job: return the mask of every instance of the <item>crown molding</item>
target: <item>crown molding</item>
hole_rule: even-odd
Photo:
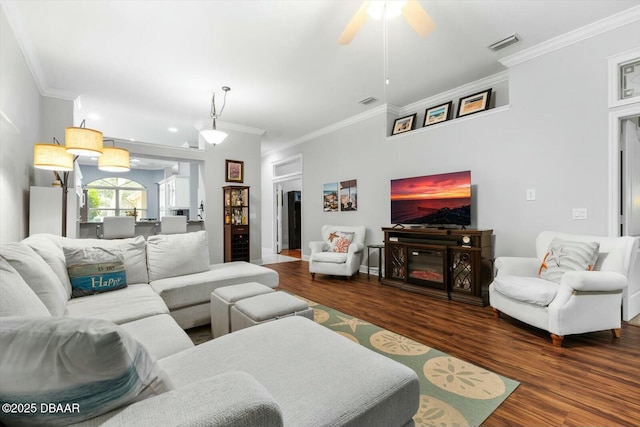
[[[619,13],[584,26],[539,44],[530,48],[502,58],[498,60],[503,66],[510,67],[522,63],[581,41],[629,24],[640,20],[640,6],[636,6]]]
[[[71,101],[75,101],[79,95],[76,93],[69,91],[54,89],[47,88],[42,92],[41,90],[41,95],[48,97]]]
[[[431,107],[450,100],[456,100],[461,97],[479,90],[482,90],[500,83],[507,82],[509,76],[508,69],[490,76],[471,82],[442,93],[418,101],[400,108],[397,115],[403,115]]]
[[[0,5],[6,16],[9,24],[16,38],[18,44],[23,54],[28,67],[32,74],[39,91],[43,96],[48,87],[47,81],[40,63],[38,59],[32,42],[29,36],[15,2],[1,1]]]

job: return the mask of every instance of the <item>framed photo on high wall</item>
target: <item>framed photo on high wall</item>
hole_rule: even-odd
[[[413,130],[415,125],[416,114],[414,114],[404,117],[396,119],[393,126],[392,135],[396,135],[405,132]]]
[[[244,174],[243,173],[244,165],[244,161],[230,160],[225,160],[226,170],[226,182],[243,183]]]
[[[443,104],[426,109],[425,114],[425,118],[424,122],[423,127],[439,123],[446,121],[450,119],[452,114],[452,100],[447,103]]]
[[[460,117],[479,112],[489,109],[492,88],[486,90],[475,94],[460,98],[458,105],[458,110],[457,117]]]

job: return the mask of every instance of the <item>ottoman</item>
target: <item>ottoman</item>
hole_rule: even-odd
[[[276,292],[272,288],[256,282],[250,282],[241,284],[221,287],[214,290],[211,294],[210,306],[211,314],[211,325],[212,337],[216,338],[231,332],[230,313],[230,309],[239,301],[247,298],[269,293]]]
[[[294,296],[284,292],[274,292],[244,299],[236,303],[230,310],[231,330],[232,332],[262,323],[272,321],[280,318],[292,316],[301,316],[313,320],[314,316],[313,309],[309,308],[306,302]]]

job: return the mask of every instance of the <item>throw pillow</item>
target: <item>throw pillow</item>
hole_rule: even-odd
[[[4,257],[0,256],[0,317],[11,316],[52,316],[47,308],[34,292],[27,284],[22,277],[11,265]]]
[[[108,249],[115,249],[120,250],[123,256],[128,285],[149,282],[147,268],[146,245],[146,239],[142,236],[137,236],[132,238],[118,239],[68,239],[63,243],[63,247],[73,248],[96,247],[100,247]]]
[[[36,294],[53,316],[63,316],[65,309],[68,298],[65,287],[50,266],[28,245],[18,242],[12,242],[0,245],[0,254],[17,271],[27,284]]]
[[[206,231],[198,231],[186,233],[167,235],[154,235],[149,237],[147,241],[147,251],[148,273],[150,281],[208,271],[210,263],[208,245],[208,239]]]
[[[599,248],[599,242],[593,242],[566,241],[555,237],[550,244],[541,264],[539,271],[539,277],[553,282],[560,283],[561,279],[565,272],[570,271],[591,271],[597,260]]]
[[[105,320],[95,319],[24,317],[9,317],[0,319],[0,361],[0,403],[35,404],[33,413],[2,413],[2,421],[9,425],[69,425],[103,414],[117,408],[170,390],[172,386],[165,373],[144,347],[119,326]],[[58,408],[69,408],[65,411],[42,411],[52,403]]]
[[[122,253],[116,249],[109,249],[97,247],[69,248],[65,247],[63,250],[65,255],[67,267],[72,289],[72,298],[78,297],[116,290],[127,286],[126,273]]]
[[[328,240],[329,250],[332,252],[344,253],[348,252],[348,248],[352,241],[355,233],[349,232],[334,231],[334,232],[329,233]]]

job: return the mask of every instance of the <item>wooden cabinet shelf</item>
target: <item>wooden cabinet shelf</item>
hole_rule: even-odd
[[[249,203],[249,186],[227,186],[223,188],[223,201],[224,209],[223,216],[224,238],[224,262],[237,261],[250,261]]]
[[[414,228],[383,228],[385,236],[385,276],[381,283],[410,291],[425,294],[436,298],[453,300],[483,306],[488,304],[488,286],[492,278],[492,259],[493,255],[492,230],[473,230]]]

